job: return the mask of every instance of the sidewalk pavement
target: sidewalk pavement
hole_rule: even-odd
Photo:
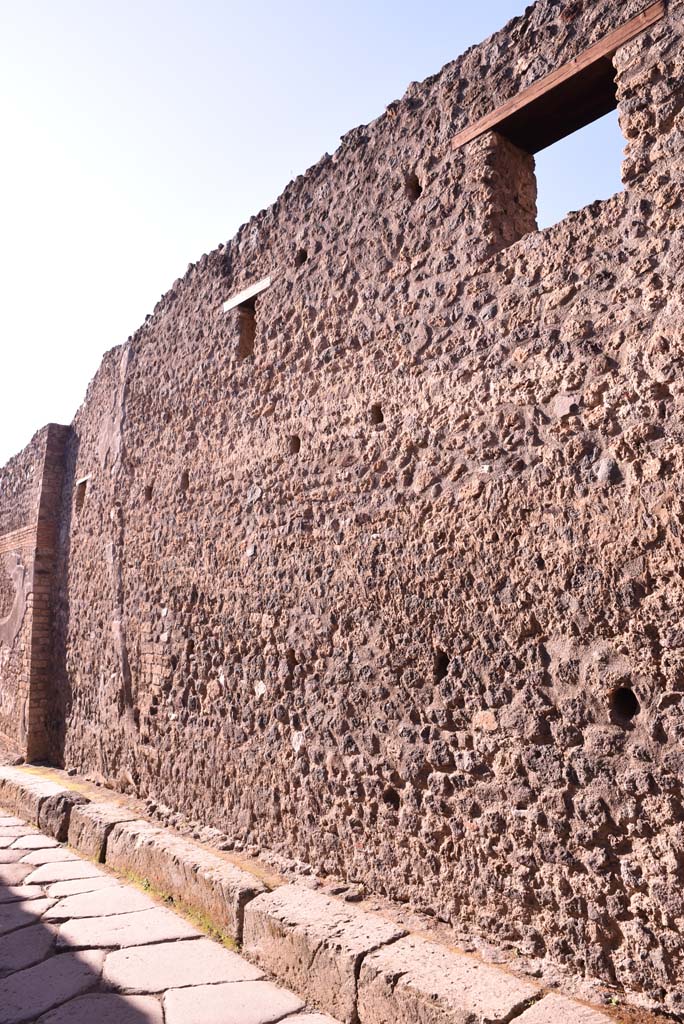
[[[307,1011],[301,998],[267,980],[261,970],[206,936],[180,916],[16,818],[0,811],[0,1024],[154,1024],[271,1024],[286,1020],[288,1024],[338,1024],[329,1016]]]

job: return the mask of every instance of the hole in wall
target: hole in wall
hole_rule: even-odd
[[[416,172],[408,174],[405,180],[405,192],[410,201],[414,202],[421,196],[423,189]]]
[[[146,502],[150,502],[152,500],[153,492],[153,487],[150,483],[144,487],[144,497]]]
[[[87,480],[82,480],[76,484],[74,504],[76,513],[80,513],[84,507],[87,490]]]
[[[187,492],[189,488],[189,474],[187,470],[182,472],[179,486],[181,493]]]
[[[301,439],[296,435],[290,435],[288,443],[288,450],[291,455],[295,455],[299,453],[301,448]]]
[[[383,424],[384,420],[384,417],[381,405],[378,404],[371,405],[369,414],[371,423],[375,425]]]
[[[630,721],[638,715],[641,709],[640,703],[633,690],[628,687],[620,687],[613,691],[610,697],[610,709],[615,718],[623,722]]]
[[[299,249],[295,256],[295,267],[300,268],[303,264],[307,262],[308,256],[306,249]]]
[[[237,356],[241,361],[253,355],[256,335],[256,301],[253,299],[241,304],[237,307],[238,317],[238,328],[239,332]]]
[[[449,656],[444,651],[437,649],[434,654],[433,665],[433,673],[435,681],[439,682],[447,676],[450,662]]]
[[[400,807],[400,798],[398,793],[394,789],[390,787],[383,792],[382,799],[386,805],[396,811],[398,811]]]

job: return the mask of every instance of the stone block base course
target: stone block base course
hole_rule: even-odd
[[[361,967],[358,985],[358,1014],[361,1024],[470,1024],[475,1021],[491,1024],[504,1024],[523,1011],[529,1002],[539,996],[538,986],[480,962],[474,958],[450,952],[447,948],[414,936],[409,936],[388,947],[383,947],[365,958]]]
[[[244,953],[290,987],[301,993],[307,1002],[324,1010],[347,1024],[353,1024],[356,1018],[357,977],[360,963],[365,955],[377,948],[400,938],[406,933],[390,922],[303,887],[287,885],[254,900],[245,909]]]
[[[69,844],[87,856],[99,862],[104,862],[107,841],[110,834],[116,824],[135,820],[138,816],[116,805],[117,804],[101,803],[85,803],[73,808],[69,823],[68,840]]]
[[[45,833],[61,842],[67,841],[70,816],[73,806],[89,802],[84,796],[64,788],[59,783],[32,775],[26,770],[3,767],[0,771],[0,805],[20,816],[22,820],[38,827]]]
[[[242,936],[244,907],[255,897],[267,891],[265,885],[256,878],[211,851],[145,821],[134,821],[115,825],[107,841],[106,862],[112,869],[135,874],[138,878],[148,880],[156,889],[200,911],[225,932],[240,943]]]

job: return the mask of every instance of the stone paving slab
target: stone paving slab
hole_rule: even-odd
[[[0,978],[6,975],[32,966],[44,960],[53,950],[56,940],[56,929],[47,928],[41,923],[35,923],[0,939]]]
[[[10,903],[0,905],[0,935],[4,935],[26,926],[42,916],[43,912],[50,908],[54,901],[43,898],[34,900]]]
[[[516,1018],[515,1024],[615,1024],[614,1019],[595,1009],[581,1004],[557,994],[549,994],[528,1009],[520,1016]]]
[[[34,869],[29,865],[25,865],[19,862],[10,864],[0,864],[0,886],[12,886],[22,884],[25,878],[33,873]]]
[[[145,992],[150,993],[161,992],[169,988],[179,988],[194,985],[258,980],[263,978],[263,972],[236,954],[225,949],[209,939],[200,938],[191,941],[171,942],[120,950],[109,954],[106,960],[103,977],[108,984],[121,991],[134,993]]]
[[[96,918],[127,914],[132,912],[155,909],[157,905],[142,893],[130,886],[121,885],[88,893],[69,896],[59,901],[44,914],[45,920],[66,920],[80,918]]]
[[[15,863],[21,860],[24,855],[24,851],[20,851],[9,849],[10,848],[4,849],[0,848],[0,864]]]
[[[118,878],[110,875],[102,875],[102,877],[96,877],[63,881],[46,884],[45,889],[49,897],[57,899],[73,895],[97,891],[107,888],[115,887],[121,884]]]
[[[245,910],[244,953],[281,981],[299,992],[313,1005],[350,1024],[355,1021],[358,965],[362,957],[377,948],[400,938],[405,932],[387,920],[367,913],[304,887],[288,885],[250,901]]]
[[[32,900],[42,897],[44,894],[39,887],[27,885],[20,885],[16,886],[4,886],[0,887],[0,905],[21,900]]]
[[[233,984],[224,984],[200,986],[189,989],[179,989],[168,991],[163,1000],[166,1024],[271,1024],[303,1008],[304,1003],[299,997],[268,982],[256,981]]]
[[[132,873],[149,881],[155,888],[201,911],[238,942],[242,938],[244,906],[266,888],[259,879],[199,845],[142,820],[121,823],[114,826],[107,840],[106,864],[115,870]]]
[[[122,948],[180,939],[201,937],[202,933],[171,911],[155,907],[155,909],[101,918],[71,920],[61,926],[58,938],[58,947],[80,948]]]
[[[78,879],[106,877],[102,871],[88,862],[78,860],[74,862],[61,862],[46,864],[30,869],[31,873],[27,876],[30,884],[42,884]],[[22,868],[26,866],[22,864]]]
[[[358,1015],[360,1024],[378,1024],[389,1020],[398,1024],[470,1024],[474,1021],[485,1021],[489,1024],[505,1024],[525,1009],[528,1003],[539,995],[539,987],[496,968],[416,936],[409,936],[391,945],[377,950],[366,957],[361,965],[358,986]]]
[[[0,981],[0,1024],[20,1024],[31,1021],[64,1002],[95,987],[99,982],[103,959],[101,951],[89,951],[82,953],[67,952],[50,958],[39,964],[16,973]]]
[[[22,862],[36,866],[40,866],[44,864],[70,861],[75,862],[81,860],[78,856],[67,849],[63,846],[59,845],[53,848],[35,849],[22,855]]]
[[[37,1024],[163,1024],[162,1008],[158,1000],[148,996],[127,996],[104,993],[92,993],[72,1000],[40,1018]]]
[[[54,848],[58,846],[57,839],[37,833],[36,834],[26,835],[17,838],[12,845],[12,849],[34,850],[50,848]]]

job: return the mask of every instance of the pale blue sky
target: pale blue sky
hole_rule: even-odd
[[[340,134],[375,117],[414,80],[424,79],[525,9],[525,0],[490,0],[476,5],[444,0],[348,0],[344,3],[207,0],[116,0],[0,0],[0,121],[3,135],[0,173],[0,466],[47,421],[70,422],[104,351],[126,339],[189,263],[231,237],[244,220],[274,200],[290,179],[336,148]],[[541,157],[542,223],[549,224],[591,200],[619,191],[619,136],[613,117],[608,135],[595,125],[580,155],[549,152]]]

